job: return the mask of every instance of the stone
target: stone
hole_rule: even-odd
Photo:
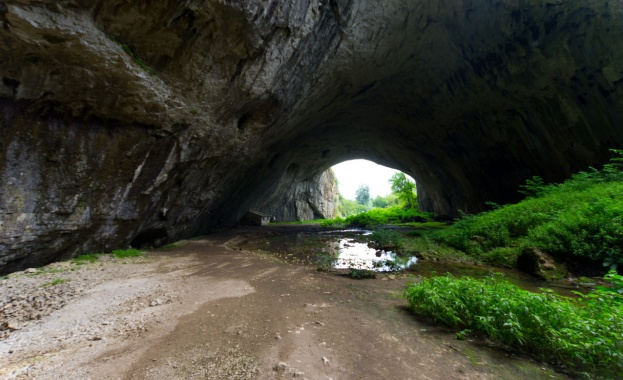
[[[329,362],[328,358],[327,358],[323,356],[322,359],[323,364],[329,364]]]
[[[29,274],[36,273],[37,273],[37,269],[33,268],[29,268],[24,271],[27,273],[31,273]]]
[[[525,248],[519,256],[517,260],[517,268],[527,273],[535,275],[549,280],[554,279],[560,279],[568,276],[568,272],[564,264],[558,262],[550,255],[536,248]]]
[[[150,307],[154,307],[157,306],[162,305],[162,300],[160,299],[156,299],[152,301],[151,300]]]
[[[417,180],[419,210],[447,216],[448,223],[461,210],[468,213],[484,211],[486,201],[502,203],[519,200],[518,186],[536,174],[548,182],[561,181],[580,169],[602,164],[610,158],[609,148],[623,146],[619,106],[623,101],[623,68],[617,52],[623,51],[623,9],[599,0],[521,4],[512,0],[452,2],[386,0],[382,2],[338,0],[319,8],[317,2],[272,0],[177,2],[154,0],[149,6],[120,0],[54,1],[23,0],[0,3],[0,175],[0,247],[0,275],[88,252],[112,251],[117,248],[159,246],[236,224],[251,208],[271,214],[279,221],[330,216],[338,202],[328,168],[341,161],[362,157],[404,171]]]
[[[278,372],[284,371],[286,370],[288,366],[286,362],[284,362],[280,361],[273,369]]]

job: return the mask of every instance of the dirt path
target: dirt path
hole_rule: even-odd
[[[407,278],[356,280],[317,271],[313,268],[282,263],[251,252],[236,250],[236,244],[254,231],[234,230],[185,243],[181,247],[149,253],[146,259],[121,260],[105,259],[93,264],[77,266],[69,263],[56,264],[39,273],[20,273],[0,281],[7,296],[0,306],[8,317],[19,315],[6,306],[12,298],[12,310],[29,299],[30,293],[62,286],[70,296],[64,298],[64,307],[50,309],[30,322],[5,320],[5,337],[0,340],[0,379],[286,379],[518,379],[561,378],[558,374],[540,365],[473,342],[456,340],[454,334],[416,320],[398,296],[404,288]],[[50,280],[63,279],[63,284],[50,285]]]

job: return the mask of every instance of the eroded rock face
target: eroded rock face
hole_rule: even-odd
[[[146,242],[162,243],[207,232],[214,226],[233,225],[243,213],[259,204],[268,212],[298,189],[314,188],[313,180],[335,163],[361,157],[407,172],[418,181],[420,208],[438,213],[475,212],[487,201],[502,202],[515,200],[517,186],[535,174],[549,181],[562,180],[572,172],[607,161],[609,148],[622,148],[623,6],[615,2],[508,1],[349,0],[267,1],[254,0],[120,1],[116,0],[52,1],[15,0],[0,2],[0,176],[0,266],[3,272],[41,264],[80,252],[99,251]],[[297,214],[291,209],[281,215],[285,220]]]
[[[274,217],[276,221],[298,221],[318,219],[331,219],[337,217],[336,208],[339,201],[339,194],[337,180],[332,170],[329,169],[318,176],[306,179],[300,179],[295,175],[291,177],[286,173],[281,182],[285,188],[277,190],[273,196],[268,196],[251,209],[260,209]]]

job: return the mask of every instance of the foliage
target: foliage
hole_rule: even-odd
[[[387,260],[383,260],[377,261],[373,263],[373,267],[379,269],[383,268],[385,272],[389,271],[390,272],[400,272],[404,271],[404,268],[397,261],[386,259]]]
[[[374,207],[381,208],[385,208],[394,206],[398,206],[400,205],[400,201],[396,194],[391,193],[385,196],[384,197],[380,196],[375,197],[372,201],[372,206]]]
[[[362,213],[346,218],[346,224],[353,226],[362,227],[385,224],[393,224],[411,222],[420,218],[424,219],[432,217],[430,213],[420,213],[414,209],[404,209],[398,206],[394,206],[383,209],[375,208],[363,213]]]
[[[113,250],[113,255],[117,258],[137,257],[142,255],[144,253],[140,250],[131,248],[132,249],[120,250]]]
[[[112,40],[116,42],[123,49],[125,53],[129,55],[137,65],[147,73],[151,75],[155,75],[156,71],[151,67],[146,64],[136,53],[134,46],[130,44],[126,44],[122,43],[113,37]]]
[[[502,343],[546,361],[567,366],[578,373],[584,371],[607,378],[623,373],[623,310],[622,295],[612,292],[597,290],[576,300],[556,295],[550,292],[534,293],[523,290],[503,280],[502,275],[496,274],[484,280],[477,280],[467,277],[459,279],[450,276],[434,277],[417,284],[408,285],[405,295],[412,309],[417,313],[440,323],[459,330],[462,338],[471,330],[474,334],[485,335],[494,341]]]
[[[104,254],[83,254],[72,259],[71,261],[75,263],[76,264],[83,264],[87,262],[92,263],[93,263],[99,260],[99,258]]]
[[[53,280],[52,281],[41,284],[40,287],[44,287],[53,286],[59,285],[64,283],[68,281],[66,280],[61,278],[57,278]]]
[[[320,271],[328,272],[333,270],[335,266],[337,259],[334,255],[324,254],[318,254],[316,257],[317,266],[317,270]]]
[[[415,191],[416,189],[416,184],[412,181],[407,178],[405,174],[401,172],[397,172],[391,177],[389,181],[391,185],[392,192],[397,195],[399,199],[403,202],[407,208],[413,209],[417,207],[417,202],[416,200],[417,196]]]
[[[385,248],[394,248],[399,251],[402,248],[404,240],[402,236],[398,231],[390,229],[378,229],[373,231],[369,238],[376,248],[380,249]]]
[[[349,271],[348,276],[354,279],[372,279],[376,278],[376,274],[374,271],[363,269],[350,268],[350,273]]]
[[[605,286],[598,286],[595,288],[602,292],[612,292],[623,296],[623,276],[617,274],[616,270],[611,270],[604,276],[604,280],[611,285],[607,287]],[[623,301],[623,298],[618,298],[619,301]]]
[[[623,174],[620,170],[620,160],[616,158],[600,171],[593,169],[589,172],[580,172],[561,184],[542,185],[542,181],[534,178],[524,186],[525,192],[531,194],[528,198],[517,204],[503,206],[497,209],[474,216],[466,216],[451,227],[436,234],[437,240],[492,264],[505,263],[512,266],[520,252],[527,247],[538,248],[556,256],[560,259],[568,259],[573,256],[586,258],[596,262],[603,262],[614,269],[623,259]],[[616,151],[620,156],[622,151]]]
[[[362,184],[357,187],[355,199],[356,197],[356,202],[362,205],[367,206],[370,204],[370,190],[368,185]]]
[[[368,207],[351,200],[345,199],[340,193],[340,202],[338,208],[338,213],[341,217],[345,217],[367,211]]]

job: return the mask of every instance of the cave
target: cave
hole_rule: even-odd
[[[576,171],[608,162],[610,149],[623,147],[623,17],[623,9],[612,2],[458,1],[445,2],[388,0],[381,5],[368,0],[253,1],[105,1],[101,0],[44,2],[26,0],[0,2],[0,127],[2,131],[0,163],[0,269],[7,272],[55,260],[55,251],[68,255],[152,243],[161,244],[210,232],[214,228],[233,226],[250,208],[277,214],[284,220],[295,217],[295,194],[311,194],[327,168],[342,161],[361,157],[405,172],[417,180],[419,209],[439,214],[475,213],[483,210],[486,202],[506,203],[519,200],[518,186],[536,174],[549,182],[562,181]]]

